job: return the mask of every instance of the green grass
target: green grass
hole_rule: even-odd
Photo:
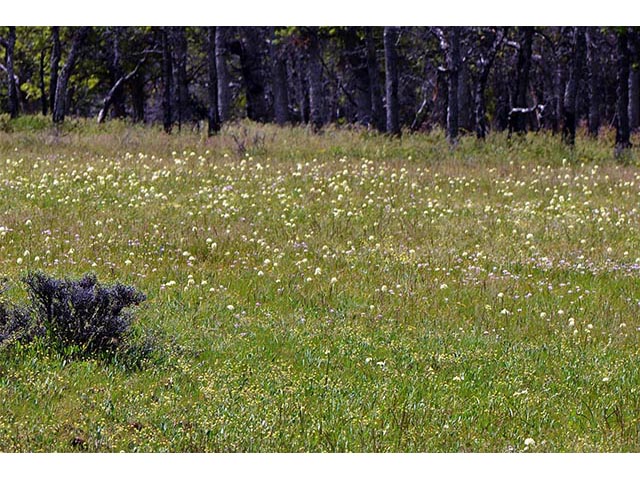
[[[192,130],[169,136],[157,130],[114,122],[101,126],[76,120],[57,130],[34,119],[10,124],[0,136],[0,273],[11,279],[10,299],[24,299],[23,275],[36,268],[57,276],[77,276],[93,270],[101,281],[131,283],[149,298],[136,312],[136,332],[156,334],[159,351],[139,370],[117,360],[68,360],[40,345],[12,346],[0,351],[0,444],[3,451],[358,451],[373,452],[638,451],[640,446],[640,247],[640,172],[636,150],[622,164],[613,161],[611,132],[594,141],[581,136],[574,151],[548,133],[511,139],[496,133],[483,144],[470,137],[451,150],[440,131],[394,139],[359,130],[329,128],[320,136],[304,129],[240,124],[227,126],[216,139]]]

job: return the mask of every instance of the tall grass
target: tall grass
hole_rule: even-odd
[[[77,277],[91,270],[103,281],[130,283],[149,297],[137,313],[140,330],[157,332],[159,353],[135,369],[119,359],[70,359],[40,345],[14,345],[0,352],[0,446],[11,451],[637,451],[640,420],[638,342],[640,246],[638,202],[640,179],[635,149],[624,164],[615,161],[608,132],[596,141],[580,135],[573,151],[549,133],[512,138],[496,133],[483,143],[467,136],[452,150],[440,131],[390,138],[362,130],[329,128],[318,136],[305,129],[243,123],[226,126],[217,138],[190,129],[168,136],[157,129],[114,122],[99,126],[79,120],[57,129],[26,118],[0,132],[0,272],[10,279],[8,297],[18,301],[26,295],[20,280],[27,271],[40,270],[61,277]]]

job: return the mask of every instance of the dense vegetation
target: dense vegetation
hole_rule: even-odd
[[[459,135],[470,132],[483,139],[489,130],[522,132],[541,129],[561,133],[568,144],[574,144],[576,127],[585,124],[591,136],[597,136],[601,127],[616,129],[615,148],[620,154],[630,146],[629,133],[640,125],[640,36],[637,27],[350,27],[0,27],[0,45],[4,50],[4,63],[0,64],[0,108],[13,119],[23,113],[50,115],[57,124],[68,115],[97,118],[100,123],[110,118],[128,118],[135,122],[161,123],[166,131],[197,125],[214,135],[225,122],[246,118],[260,123],[308,124],[317,129],[329,124],[354,124],[397,135],[404,129],[425,131],[438,126],[446,131],[450,142],[455,143]]]
[[[23,117],[7,122],[8,133],[0,132],[0,270],[8,279],[3,297],[7,304],[24,305],[29,291],[21,280],[28,271],[42,271],[57,278],[78,278],[90,271],[107,283],[122,282],[146,293],[148,299],[136,310],[137,333],[153,336],[152,352],[134,366],[117,356],[69,356],[40,342],[3,342],[0,351],[0,446],[10,451],[637,451],[640,420],[638,339],[640,334],[639,171],[636,151],[631,151],[626,165],[613,160],[610,147],[614,132],[604,130],[599,140],[579,132],[576,147],[567,147],[558,136],[544,133],[515,136],[492,132],[484,142],[464,136],[452,150],[442,130],[391,138],[362,129],[326,128],[320,136],[307,129],[249,123],[227,124],[217,136],[187,132],[173,134],[114,121],[104,125],[74,120],[54,129],[40,117]],[[7,306],[0,315],[20,318]]]

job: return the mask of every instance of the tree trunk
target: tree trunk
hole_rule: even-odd
[[[114,27],[107,30],[110,35],[112,50],[111,48],[112,55],[110,67],[110,74],[114,86],[124,75],[121,63],[120,40],[120,31],[121,27]],[[110,102],[112,108],[113,116],[117,118],[121,118],[125,117],[126,113],[124,102],[124,89],[119,88],[114,91],[113,97]]]
[[[594,27],[588,27],[586,32],[587,46],[588,80],[589,90],[589,100],[588,127],[589,135],[593,137],[597,137],[600,127],[601,82],[600,75],[600,61],[596,42],[597,38],[597,29]]]
[[[399,122],[398,89],[398,61],[396,48],[396,44],[398,36],[398,27],[384,27],[383,39],[385,55],[385,73],[386,95],[386,132],[392,135],[401,135],[401,131]]]
[[[292,54],[291,60],[294,66],[292,73],[295,90],[296,101],[298,108],[300,123],[308,124],[310,120],[309,107],[309,98],[308,93],[309,91],[307,79],[303,72],[307,72],[308,68],[304,49],[299,49]]]
[[[568,82],[565,89],[563,105],[563,138],[566,143],[570,145],[574,145],[575,141],[577,118],[576,119],[578,89],[583,65],[583,61],[585,50],[585,31],[584,27],[573,27],[573,45]]]
[[[466,131],[471,131],[471,114],[469,81],[470,83],[469,74],[469,68],[462,60],[460,63],[458,88],[457,93],[458,99],[459,127]]]
[[[529,84],[529,79],[531,63],[532,49],[532,44],[534,31],[534,27],[523,27],[517,61],[517,75],[514,108],[527,108],[527,92]],[[527,128],[527,123],[525,115],[516,115],[513,127],[513,130],[519,133],[525,132]]]
[[[207,88],[208,96],[208,108],[207,112],[208,120],[208,135],[211,136],[218,132],[221,126],[220,124],[218,106],[218,89],[216,65],[216,44],[215,40],[216,36],[216,27],[207,27],[207,52],[208,82]]]
[[[640,50],[638,35],[636,32],[632,31],[630,34],[629,43],[630,57],[629,92],[629,102],[628,111],[630,127],[630,131],[640,127]]]
[[[39,74],[39,84],[41,96],[41,109],[42,115],[46,116],[48,113],[48,99],[46,94],[45,73],[45,50],[44,48],[40,51]]]
[[[308,51],[308,72],[310,120],[314,130],[318,130],[325,124],[324,104],[326,100],[323,83],[321,50],[318,35],[317,27],[309,27],[307,37],[308,43],[307,47]]]
[[[50,66],[50,81],[49,85],[50,99],[50,108],[53,112],[55,105],[56,90],[59,70],[59,65],[61,58],[61,44],[59,34],[59,27],[53,26],[55,27],[51,27],[52,47]]]
[[[459,102],[458,93],[461,67],[460,44],[460,27],[449,27],[446,33],[439,31],[438,36],[440,40],[442,50],[446,58],[446,66],[448,85],[447,116],[447,136],[450,143],[455,144],[457,140],[459,128]]]
[[[130,90],[132,106],[132,119],[134,123],[144,122],[145,118],[145,105],[146,101],[145,82],[145,78],[144,73],[139,71],[136,75],[133,76],[131,83]]]
[[[187,68],[188,46],[185,27],[173,27],[171,40],[173,45],[175,76],[177,91],[177,109],[179,131],[182,127],[182,124],[192,120],[192,108],[188,88]]]
[[[358,32],[358,27],[347,27],[345,35],[345,55],[351,71],[352,81],[352,86],[351,90],[356,105],[356,116],[355,121],[361,125],[368,126],[371,124],[371,98],[370,83],[365,44],[359,39]]]
[[[275,28],[271,26],[270,38],[270,52],[272,85],[275,120],[278,125],[284,125],[289,122],[289,98],[287,86],[287,75],[285,58],[278,43],[278,40],[275,34]]]
[[[367,58],[367,66],[370,83],[371,103],[371,119],[372,123],[377,130],[381,132],[385,132],[385,119],[382,99],[383,95],[381,84],[373,32],[373,27],[365,27],[365,38]]]
[[[616,156],[621,155],[626,149],[631,148],[628,112],[629,96],[629,82],[630,56],[628,41],[628,33],[626,28],[618,33],[617,38],[617,91],[616,114],[617,118],[616,127],[616,137],[615,152]]]
[[[477,138],[484,139],[488,130],[486,118],[486,114],[485,91],[491,68],[504,38],[504,30],[498,30],[495,35],[494,39],[490,48],[486,55],[481,55],[477,63],[478,77],[474,92],[475,113],[476,133]]]
[[[18,91],[14,69],[14,53],[16,38],[16,27],[9,27],[9,33],[6,51],[6,66],[8,78],[8,101],[9,113],[11,118],[17,118],[18,114]]]
[[[55,101],[53,111],[53,123],[59,123],[63,122],[67,111],[67,105],[68,83],[71,74],[77,60],[78,53],[90,31],[92,27],[79,27],[74,33],[71,48],[66,61],[60,72],[57,82],[55,92]]]
[[[229,119],[229,115],[231,102],[231,95],[229,87],[229,75],[227,65],[227,59],[228,53],[227,44],[230,27],[217,27],[215,36],[216,50],[216,67],[218,91],[218,109],[220,122],[223,123]]]
[[[267,122],[269,119],[268,109],[265,97],[265,80],[262,56],[261,41],[261,36],[256,27],[243,27],[241,30],[241,42],[240,57],[241,69],[246,91],[247,109],[247,115],[249,119],[259,122]]]
[[[161,31],[162,43],[162,61],[163,99],[162,103],[163,115],[163,125],[166,133],[171,133],[173,120],[172,109],[172,102],[173,72],[171,44],[168,29],[171,27],[162,27]]]
[[[109,110],[112,105],[115,107],[115,102],[117,98],[122,98],[122,92],[126,83],[132,78],[137,75],[138,71],[147,58],[141,59],[133,70],[126,75],[120,76],[103,100],[103,105],[98,115],[97,119],[98,123],[103,123]]]

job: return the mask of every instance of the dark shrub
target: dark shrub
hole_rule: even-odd
[[[99,284],[95,276],[89,274],[78,280],[52,278],[41,272],[29,273],[24,280],[28,287],[39,323],[45,328],[48,339],[59,349],[78,348],[83,353],[107,353],[112,352],[123,343],[131,325],[130,313],[124,310],[129,307],[137,305],[146,299],[145,295],[132,287],[117,283],[107,286]]]
[[[0,302],[0,345],[11,343],[15,341],[22,343],[27,343],[43,333],[43,329],[35,326],[29,311],[23,308]]]

